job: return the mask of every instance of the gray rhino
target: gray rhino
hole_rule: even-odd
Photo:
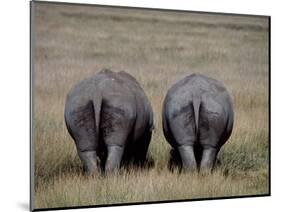
[[[65,121],[68,131],[75,142],[78,154],[87,173],[92,174],[100,169],[106,172],[116,170],[123,164],[132,163],[138,165],[143,165],[146,160],[146,156],[151,137],[153,125],[153,114],[151,106],[142,88],[135,78],[123,71],[116,73],[109,70],[103,70],[95,75],[79,82],[68,93],[65,105]]]
[[[199,74],[192,74],[179,81],[171,87],[168,91],[163,104],[163,117],[162,121],[164,134],[166,139],[172,147],[169,165],[171,169],[174,165],[178,165],[185,170],[189,171],[194,170],[198,170],[211,171],[214,167],[218,153],[223,144],[228,140],[231,134],[233,126],[234,116],[233,108],[231,98],[223,84],[218,81]]]

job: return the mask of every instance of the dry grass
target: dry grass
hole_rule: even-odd
[[[262,194],[268,193],[268,36],[268,18],[229,16],[188,13],[117,9],[36,3],[34,9],[34,82],[33,86],[34,96],[33,138],[35,163],[35,192],[34,207],[38,208],[150,201]],[[82,175],[80,162],[76,154],[74,143],[68,134],[64,123],[63,114],[65,97],[71,86],[78,81],[101,70],[103,68],[127,71],[139,81],[152,103],[156,128],[152,138],[149,153],[155,160],[155,167],[149,170],[124,170],[106,177],[102,176],[86,177]],[[195,72],[204,74],[222,81],[226,86],[233,97],[235,112],[235,121],[234,130],[230,140],[223,148],[219,155],[222,165],[210,175],[170,173],[167,169],[169,146],[162,135],[161,116],[162,102],[166,91],[175,82],[185,76]]]

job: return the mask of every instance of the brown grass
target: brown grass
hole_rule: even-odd
[[[33,130],[35,190],[34,207],[39,208],[151,201],[261,194],[268,194],[268,31],[268,19],[262,17],[228,16],[205,14],[135,10],[34,3],[34,43],[33,97],[34,105]],[[77,156],[75,146],[65,127],[63,116],[65,97],[72,85],[78,81],[97,72],[103,68],[109,68],[116,71],[125,70],[135,77],[143,87],[151,102],[154,111],[155,129],[149,149],[149,154],[155,159],[155,168],[148,170],[126,170],[107,176],[84,177],[81,172],[81,164]],[[194,72],[204,74],[222,81],[228,89],[233,99],[235,111],[235,121],[234,130],[230,140],[223,148],[219,155],[222,165],[209,175],[172,173],[167,170],[167,164],[170,148],[163,136],[161,122],[162,101],[168,88],[179,79]]]

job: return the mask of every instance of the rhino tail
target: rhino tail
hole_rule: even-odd
[[[193,97],[192,102],[194,115],[195,121],[195,133],[197,137],[199,130],[199,117],[200,109],[201,101],[200,97]]]
[[[94,108],[95,124],[95,128],[97,139],[99,138],[99,130],[100,120],[101,112],[102,102],[102,98],[101,93],[97,90],[99,89],[95,90],[92,102]]]

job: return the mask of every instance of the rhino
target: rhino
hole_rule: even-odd
[[[135,78],[123,71],[119,72],[114,72],[108,69],[105,69],[96,74],[79,82],[71,88],[67,96],[65,104],[65,114],[64,112],[66,126],[69,133],[75,142],[78,155],[86,172],[91,175],[98,171],[111,172],[119,169],[121,165],[132,164],[139,166],[143,166],[146,161],[148,148],[151,138],[153,126],[153,115],[152,108],[148,99],[140,85]]]
[[[180,170],[191,171],[197,170],[212,171],[216,163],[217,155],[221,148],[229,138],[232,132],[234,119],[234,115],[232,101],[228,92],[222,83],[216,80],[200,74],[193,74],[183,78],[173,85],[168,91],[164,100],[162,114],[162,123],[164,135],[166,139],[171,146],[169,168],[172,170],[175,165],[180,167]]]

